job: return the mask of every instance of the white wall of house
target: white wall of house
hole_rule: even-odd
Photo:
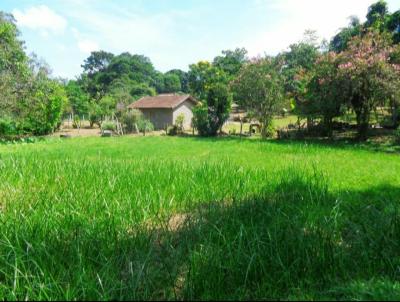
[[[194,104],[190,101],[185,101],[173,111],[173,123],[174,125],[177,118],[180,114],[184,114],[185,118],[184,123],[184,128],[187,129],[191,128],[192,124],[193,112]]]

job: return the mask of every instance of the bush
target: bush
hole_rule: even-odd
[[[19,131],[15,121],[8,117],[2,117],[4,118],[0,118],[0,136],[14,136],[19,134]]]
[[[116,129],[116,123],[112,121],[103,121],[101,124],[101,130],[104,131],[115,131]]]
[[[210,129],[209,123],[208,112],[208,108],[206,105],[200,104],[193,109],[193,120],[192,122],[194,126],[198,131],[201,136],[205,136],[209,135],[209,127]]]
[[[90,126],[92,129],[95,124],[101,127],[101,116],[103,115],[102,108],[97,104],[93,102],[89,106],[89,118]]]
[[[128,111],[124,112],[121,119],[124,126],[125,130],[127,133],[131,133],[137,131],[137,125],[140,120],[143,119],[142,114],[139,110],[130,110],[132,111]]]
[[[140,132],[150,132],[154,131],[154,125],[148,120],[144,119],[140,119],[137,124]]]
[[[38,78],[35,83],[33,95],[28,99],[24,105],[28,109],[27,115],[23,122],[24,124],[23,128],[28,132],[37,135],[45,135],[55,130],[60,123],[64,106],[67,102],[66,94],[63,86],[56,81],[45,78]]]
[[[185,117],[183,113],[181,114],[176,118],[175,125],[179,131],[183,131],[184,129],[184,127]]]
[[[167,131],[167,135],[171,136],[175,136],[179,134],[180,133],[179,129],[177,125],[172,126],[168,127]]]
[[[79,116],[78,115],[74,115],[73,122],[73,127],[74,129],[81,128],[81,120]]]

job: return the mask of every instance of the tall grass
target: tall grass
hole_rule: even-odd
[[[398,157],[353,150],[346,151],[314,146],[303,146],[226,142],[147,138],[135,140],[130,151],[126,141],[109,140],[109,149],[100,140],[42,144],[4,149],[0,160],[0,300],[67,300],[218,299],[400,299],[400,216],[399,207],[400,185],[390,170],[398,165]],[[340,169],[346,160],[381,163],[387,161],[392,163],[376,186],[364,186],[364,171],[374,171],[377,167],[359,167],[346,187],[338,180],[342,174],[336,175],[329,169],[324,169],[335,153],[339,159],[333,165]],[[309,161],[288,161],[285,154],[293,154]],[[250,164],[244,164],[243,156],[256,155]],[[157,152],[157,148],[164,150],[164,156]],[[234,154],[237,149],[243,157]]]

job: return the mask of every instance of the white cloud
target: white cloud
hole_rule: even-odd
[[[27,10],[23,11],[16,9],[12,12],[19,26],[29,28],[35,30],[39,30],[42,36],[47,37],[50,32],[54,34],[59,34],[64,32],[67,26],[67,21],[63,16],[59,15],[45,5],[41,5],[28,8]]]
[[[305,30],[310,29],[316,30],[320,37],[330,40],[340,28],[348,25],[349,21],[349,17],[354,15],[364,20],[368,7],[376,0],[340,0],[332,1],[310,0],[272,0],[255,0],[255,4],[259,9],[263,9],[266,14],[279,14],[281,17],[279,23],[274,25],[274,29],[268,29],[260,30],[247,40],[246,44],[251,55],[256,55],[265,52],[269,54],[275,54],[285,49],[291,44],[299,41],[302,37]]]
[[[80,50],[82,52],[86,54],[90,54],[91,52],[99,50],[99,46],[96,42],[89,40],[82,40],[78,42],[78,47]]]

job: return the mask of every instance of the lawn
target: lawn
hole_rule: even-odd
[[[101,138],[92,137],[64,140],[54,138],[32,144],[0,145],[0,300],[45,299],[56,300],[89,299],[100,300],[179,299],[400,299],[400,158],[398,153],[391,154],[355,145],[297,142],[261,141],[257,139],[143,137]]]

